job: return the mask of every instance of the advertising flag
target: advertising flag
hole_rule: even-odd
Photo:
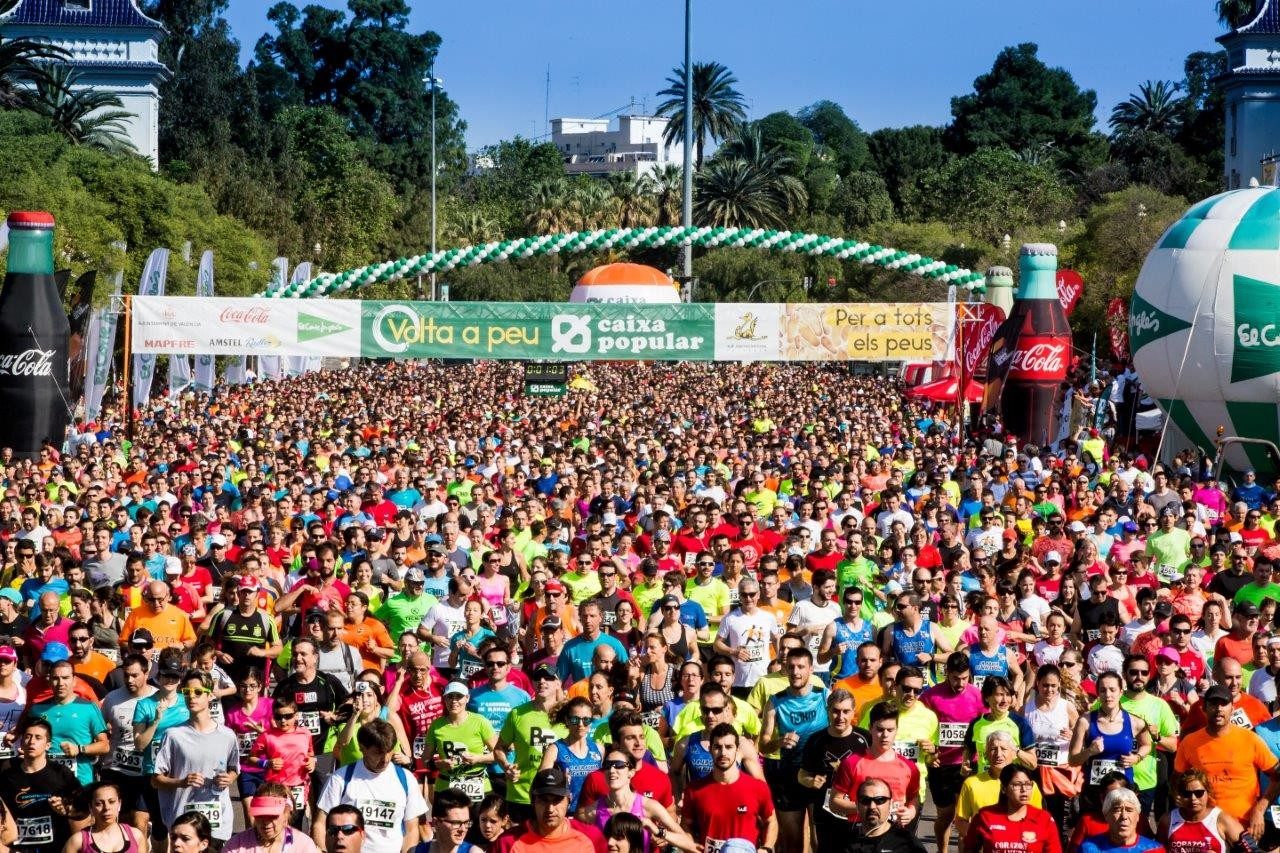
[[[1130,358],[1129,335],[1129,305],[1127,301],[1119,296],[1111,300],[1106,311],[1106,321],[1112,353],[1116,361],[1127,362]]]
[[[139,296],[163,296],[170,252],[167,248],[158,248],[153,251],[145,264],[138,292]],[[152,354],[134,355],[133,369],[134,373],[134,391],[132,403],[134,407],[142,407],[150,397],[156,364],[156,356]]]
[[[212,389],[215,379],[215,356],[211,353],[201,353],[196,355],[196,362],[194,380],[195,391],[208,394]],[[196,287],[196,296],[201,297],[210,297],[215,296],[213,254],[212,250],[206,250],[201,257]]]

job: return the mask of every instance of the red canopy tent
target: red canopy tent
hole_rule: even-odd
[[[909,395],[943,403],[956,403],[959,389],[958,377],[953,377],[924,384],[907,390]],[[976,403],[981,402],[983,395],[983,386],[971,379],[967,384],[965,399],[970,403]]]

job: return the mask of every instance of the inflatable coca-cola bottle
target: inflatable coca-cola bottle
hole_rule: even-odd
[[[1024,244],[1020,251],[1020,285],[1010,318],[1021,331],[1001,399],[1001,415],[1006,428],[1025,442],[1043,446],[1056,440],[1062,399],[1062,386],[1071,363],[1072,345],[1071,333],[1066,314],[1058,297],[1056,282],[1057,250],[1053,244]]]
[[[69,324],[54,278],[53,249],[54,218],[46,212],[13,212],[8,218],[10,233],[7,271],[0,297],[0,447],[11,447],[18,458],[37,458],[43,442],[48,441],[61,448],[70,414],[68,371]]]

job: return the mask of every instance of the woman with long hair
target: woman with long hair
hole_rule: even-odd
[[[609,746],[604,755],[603,769],[607,792],[593,803],[580,802],[576,814],[578,820],[604,830],[612,816],[616,814],[632,814],[637,820],[650,823],[665,831],[662,840],[666,845],[692,853],[697,853],[701,848],[681,828],[662,805],[655,800],[636,793],[631,788],[631,782],[637,767],[636,759],[620,746]],[[645,831],[643,851],[652,849],[651,833]]]
[[[665,733],[662,710],[666,703],[675,697],[676,659],[661,633],[653,632],[645,636],[639,658],[642,668],[641,677],[637,686],[637,697],[640,703],[641,716],[646,724],[658,731],[660,735]]]
[[[1023,711],[1036,739],[1037,772],[1041,790],[1045,797],[1045,807],[1065,836],[1069,826],[1071,804],[1082,788],[1082,770],[1069,764],[1068,755],[1072,731],[1079,717],[1079,710],[1074,702],[1065,698],[1062,693],[1062,674],[1058,665],[1048,664],[1037,669],[1032,693]]]
[[[591,735],[595,724],[591,703],[579,696],[566,702],[557,713],[557,721],[567,728],[567,734],[544,750],[540,769],[548,769],[557,764],[565,770],[570,792],[570,811],[576,811],[583,784],[590,773],[601,768],[603,754],[599,745]]]
[[[609,853],[647,853],[645,826],[641,819],[629,813],[624,812],[612,815],[603,828],[603,833]]]
[[[1236,849],[1245,830],[1239,821],[1216,805],[1208,776],[1201,769],[1191,769],[1173,777],[1170,786],[1175,807],[1160,819],[1156,834],[1157,840],[1172,850]],[[1204,845],[1216,843],[1216,848]]]
[[[639,615],[631,601],[624,598],[617,602],[614,609],[615,617],[614,624],[608,628],[607,633],[619,641],[627,651],[629,656],[635,656],[641,648],[644,632],[637,622]]]
[[[1119,770],[1132,782],[1134,765],[1151,753],[1153,747],[1150,729],[1143,718],[1130,714],[1120,706],[1120,701],[1124,691],[1124,682],[1119,673],[1107,671],[1097,677],[1098,709],[1080,717],[1075,726],[1070,749],[1070,763],[1075,766],[1084,766],[1087,784],[1095,784],[1110,771]]]
[[[968,853],[992,853],[1014,849],[1028,853],[1061,853],[1062,849],[1057,826],[1046,811],[1031,805],[1035,784],[1030,770],[1017,764],[1009,764],[1000,771],[1000,797],[997,803],[983,808],[970,820],[962,849]]]
[[[186,812],[178,817],[169,828],[169,844],[171,853],[207,853],[214,843],[209,822],[203,815],[195,812]]]
[[[1078,583],[1075,573],[1062,576],[1058,594],[1051,602],[1051,607],[1066,618],[1068,634],[1072,636],[1078,635],[1080,629],[1079,624],[1079,608],[1080,600]]]
[[[680,620],[680,605],[673,596],[661,599],[655,605],[662,617],[655,629],[662,637],[671,651],[678,657],[686,661],[693,660],[698,653],[697,637],[694,629]]]

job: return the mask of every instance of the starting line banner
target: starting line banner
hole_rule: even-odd
[[[948,359],[955,319],[953,307],[945,303],[741,304],[495,303],[164,297],[132,298],[132,349],[137,354],[182,354],[368,357],[381,358],[470,358],[509,360],[900,361],[921,363]]]

